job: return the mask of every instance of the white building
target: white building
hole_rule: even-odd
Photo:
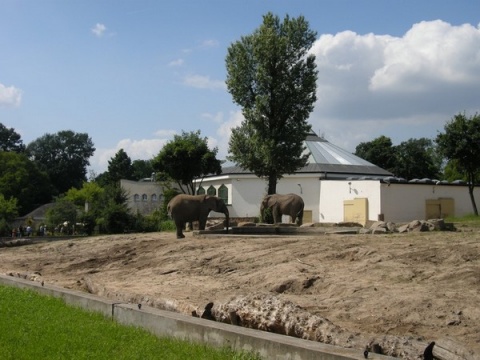
[[[382,220],[396,222],[405,222],[418,219],[438,218],[448,216],[461,216],[473,213],[467,186],[463,184],[436,183],[436,181],[427,179],[407,181],[395,177],[390,173],[330,143],[314,134],[307,136],[305,144],[310,156],[308,165],[291,175],[286,175],[277,183],[277,194],[296,193],[304,199],[305,205],[304,222],[334,223],[348,221],[365,224],[367,220]],[[228,204],[231,218],[259,217],[260,202],[266,193],[267,182],[236,166],[222,168],[222,174],[207,177],[197,181],[197,192],[220,196]],[[480,191],[475,189],[474,195],[478,205],[480,198]]]

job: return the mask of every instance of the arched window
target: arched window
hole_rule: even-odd
[[[145,194],[143,194],[142,197],[142,201],[146,202],[148,200],[148,196]]]
[[[205,189],[201,186],[200,186],[197,191],[198,196],[199,195],[201,195],[205,194]]]
[[[154,193],[151,197],[151,201],[153,202],[157,202],[157,195],[155,194]]]
[[[215,196],[216,195],[216,191],[215,187],[212,186],[212,185],[208,188],[207,193],[209,195]]]
[[[225,204],[228,204],[228,188],[223,184],[222,184],[219,189],[218,192],[218,196],[223,200]]]
[[[135,194],[134,197],[134,202],[136,202],[140,201],[140,197],[139,194]]]

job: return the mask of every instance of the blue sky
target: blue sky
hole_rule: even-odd
[[[25,145],[47,133],[69,130],[89,134],[97,148],[89,169],[98,174],[107,170],[108,161],[122,147],[132,159],[151,159],[173,135],[186,131],[200,130],[202,136],[208,137],[210,146],[219,148],[218,158],[226,157],[231,128],[239,125],[242,119],[241,110],[233,103],[225,85],[225,55],[230,44],[251,33],[262,23],[262,16],[270,11],[282,18],[287,14],[291,17],[304,15],[319,38],[311,50],[316,56],[319,74],[316,107],[309,120],[314,131],[336,145],[353,152],[360,142],[370,141],[381,135],[389,136],[395,145],[411,138],[434,137],[455,114],[480,112],[480,3],[476,0],[437,1],[417,0],[203,0],[148,1],[140,0],[0,0],[0,123],[19,132]]]

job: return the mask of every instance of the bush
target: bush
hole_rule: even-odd
[[[11,236],[11,232],[12,230],[10,226],[6,220],[2,218],[1,220],[0,218],[0,237],[9,237]]]
[[[171,220],[166,220],[161,222],[160,223],[160,231],[174,231],[176,230],[175,223]]]

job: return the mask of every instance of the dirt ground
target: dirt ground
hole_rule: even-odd
[[[236,313],[236,320],[242,325],[357,349],[362,352],[377,346],[383,353],[407,359],[421,359],[426,345],[431,341],[458,352],[460,358],[480,360],[480,229],[459,228],[458,232],[431,232],[400,234],[364,235],[321,234],[276,236],[195,236],[187,231],[185,239],[177,240],[172,232],[102,236],[0,248],[0,273],[21,276],[67,288],[85,291],[123,301],[148,305],[191,315],[193,310],[201,316],[207,303],[214,302],[212,314],[217,321],[230,322],[232,311]]]

